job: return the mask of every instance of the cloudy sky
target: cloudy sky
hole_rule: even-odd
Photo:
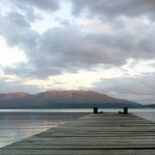
[[[0,0],[0,93],[24,91],[31,93],[36,93],[41,91],[52,90],[80,89],[93,90],[98,92],[107,94],[114,97],[127,99],[133,101],[145,104],[155,103],[155,24],[155,1],[153,0],[74,0]]]

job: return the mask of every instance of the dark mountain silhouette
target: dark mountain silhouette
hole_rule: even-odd
[[[141,108],[142,106],[143,105],[137,103],[122,99],[119,99],[108,96],[104,94],[100,94],[96,92],[92,91],[78,90],[71,90],[67,91],[51,90],[53,91],[42,92],[34,95],[26,93],[27,92],[20,92],[14,93],[0,94],[0,108],[91,108],[95,106],[97,106],[100,108],[121,108],[125,106],[127,106],[131,108]]]

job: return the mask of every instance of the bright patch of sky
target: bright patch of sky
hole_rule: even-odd
[[[81,88],[87,89],[91,88],[93,83],[100,80],[101,79],[107,79],[125,77],[134,77],[139,76],[144,73],[155,72],[155,68],[150,66],[150,64],[155,63],[155,61],[154,60],[150,61],[141,61],[137,63],[132,59],[130,59],[127,64],[119,68],[115,67],[111,68],[107,68],[101,67],[98,68],[93,71],[82,70],[77,73],[72,74],[66,73],[62,75],[58,76],[52,76],[47,79],[49,80],[41,80],[37,79],[29,80],[25,80],[23,84],[26,85],[37,85],[46,89],[53,89],[51,88],[57,89],[61,89],[59,88],[66,89],[83,89]]]
[[[18,46],[11,47],[10,48],[7,44],[5,40],[1,37],[0,38],[0,66],[11,66],[15,64],[16,63],[22,62],[26,62],[27,61],[26,56],[25,56],[23,51],[20,50]]]
[[[41,15],[41,19],[36,20],[34,23],[31,23],[31,28],[35,31],[36,31],[41,34],[42,34],[47,30],[54,27],[58,27],[62,26],[63,22],[67,21],[73,23],[71,22],[75,23],[75,19],[74,18],[71,14],[71,4],[66,2],[63,2],[63,0],[60,6],[60,9],[57,11],[51,14],[51,13],[38,10],[35,10],[37,14],[40,14]],[[76,22],[78,21],[77,19]]]

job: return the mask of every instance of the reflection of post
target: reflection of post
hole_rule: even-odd
[[[97,114],[98,112],[98,108],[96,107],[94,107],[94,114]]]
[[[124,107],[124,114],[128,114],[128,107]]]

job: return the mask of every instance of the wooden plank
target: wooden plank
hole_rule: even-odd
[[[116,149],[120,148],[124,149],[128,148],[132,149],[135,148],[155,148],[155,138],[148,137],[148,138],[143,137],[138,139],[137,138],[121,137],[122,138],[114,137],[103,137],[105,138],[100,137],[96,138],[97,137],[84,137],[86,138],[80,137],[53,137],[52,139],[50,138],[45,138],[39,139],[41,138],[36,138],[25,140],[19,143],[15,143],[7,147],[7,149],[29,149],[27,150],[34,149],[38,149],[36,148],[43,149],[93,149],[91,148],[100,149]]]

